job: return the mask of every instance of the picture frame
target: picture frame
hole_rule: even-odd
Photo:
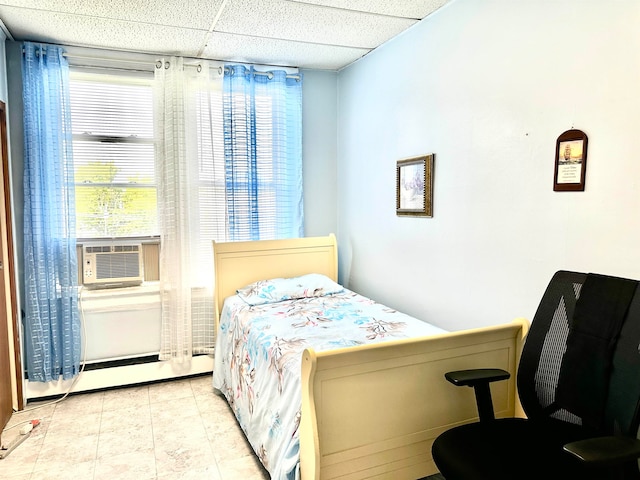
[[[554,191],[585,191],[585,184],[587,161],[587,153],[588,139],[586,134],[582,130],[573,129],[563,132],[558,138],[556,144],[554,178]]]
[[[420,156],[399,160],[397,161],[396,170],[396,214],[399,216],[408,216],[433,217],[433,177],[434,153]]]

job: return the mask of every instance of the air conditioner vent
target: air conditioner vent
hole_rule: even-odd
[[[110,245],[83,245],[83,283],[88,286],[96,287],[111,287],[141,284],[144,277],[142,248],[141,244],[114,244]]]
[[[112,246],[108,246],[104,245],[106,246],[86,246],[85,248],[85,252],[88,253],[100,253],[104,252],[106,253],[111,252]]]

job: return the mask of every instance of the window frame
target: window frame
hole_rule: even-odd
[[[82,235],[78,237],[78,242],[85,242],[106,239],[130,240],[139,239],[155,239],[159,241],[160,236],[157,204],[158,182],[156,175],[157,167],[157,159],[155,149],[156,145],[154,120],[152,116],[151,137],[142,137],[134,134],[127,136],[122,135],[96,134],[90,132],[72,133],[72,143],[74,151],[79,142],[86,143],[86,146],[102,144],[127,145],[146,145],[152,147],[154,171],[152,183],[138,183],[129,181],[97,182],[87,183],[74,179],[74,186],[77,198],[78,187],[89,186],[99,188],[128,189],[152,190],[155,194],[155,217],[152,223],[155,227],[146,232],[129,235],[86,236]],[[149,107],[153,116],[154,106],[153,92],[154,84],[153,72],[109,68],[98,68],[70,65],[70,89],[73,89],[74,82],[94,82],[103,84],[140,86],[149,87],[151,94]],[[78,166],[74,161],[74,176],[78,174]],[[76,210],[76,225],[82,223]],[[72,109],[73,103],[70,98]]]

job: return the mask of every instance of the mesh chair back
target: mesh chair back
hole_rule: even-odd
[[[587,277],[585,273],[559,271],[554,275],[545,292],[537,310],[524,346],[518,372],[518,390],[523,407],[530,420],[535,420],[549,417],[576,424],[582,424],[582,418],[554,405],[563,357],[565,353],[571,322],[582,287]],[[639,422],[638,413],[640,402],[640,296],[636,293],[633,298],[614,351],[612,373],[609,379],[609,388],[604,415],[603,434],[615,433],[636,436]]]
[[[523,350],[518,371],[518,390],[523,407],[529,419],[546,418],[554,401],[563,356],[565,352],[570,323],[581,288],[586,278],[586,274],[560,271],[553,276],[542,298],[532,322]],[[557,418],[579,424],[581,420],[568,412],[561,410],[551,414]]]

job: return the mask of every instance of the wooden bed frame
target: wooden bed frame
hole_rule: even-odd
[[[302,415],[300,429],[300,464],[302,480],[338,479],[418,479],[438,472],[431,456],[431,443],[442,432],[456,425],[478,420],[473,389],[455,388],[444,379],[444,372],[473,367],[502,368],[512,373],[510,380],[491,384],[496,417],[522,415],[516,392],[515,375],[521,349],[529,324],[525,319],[518,319],[509,324],[437,335],[320,352],[306,349],[302,359]],[[335,236],[271,241],[214,243],[216,332],[224,299],[236,293],[236,289],[261,279],[298,276],[308,273],[321,273],[337,281],[337,248]]]

